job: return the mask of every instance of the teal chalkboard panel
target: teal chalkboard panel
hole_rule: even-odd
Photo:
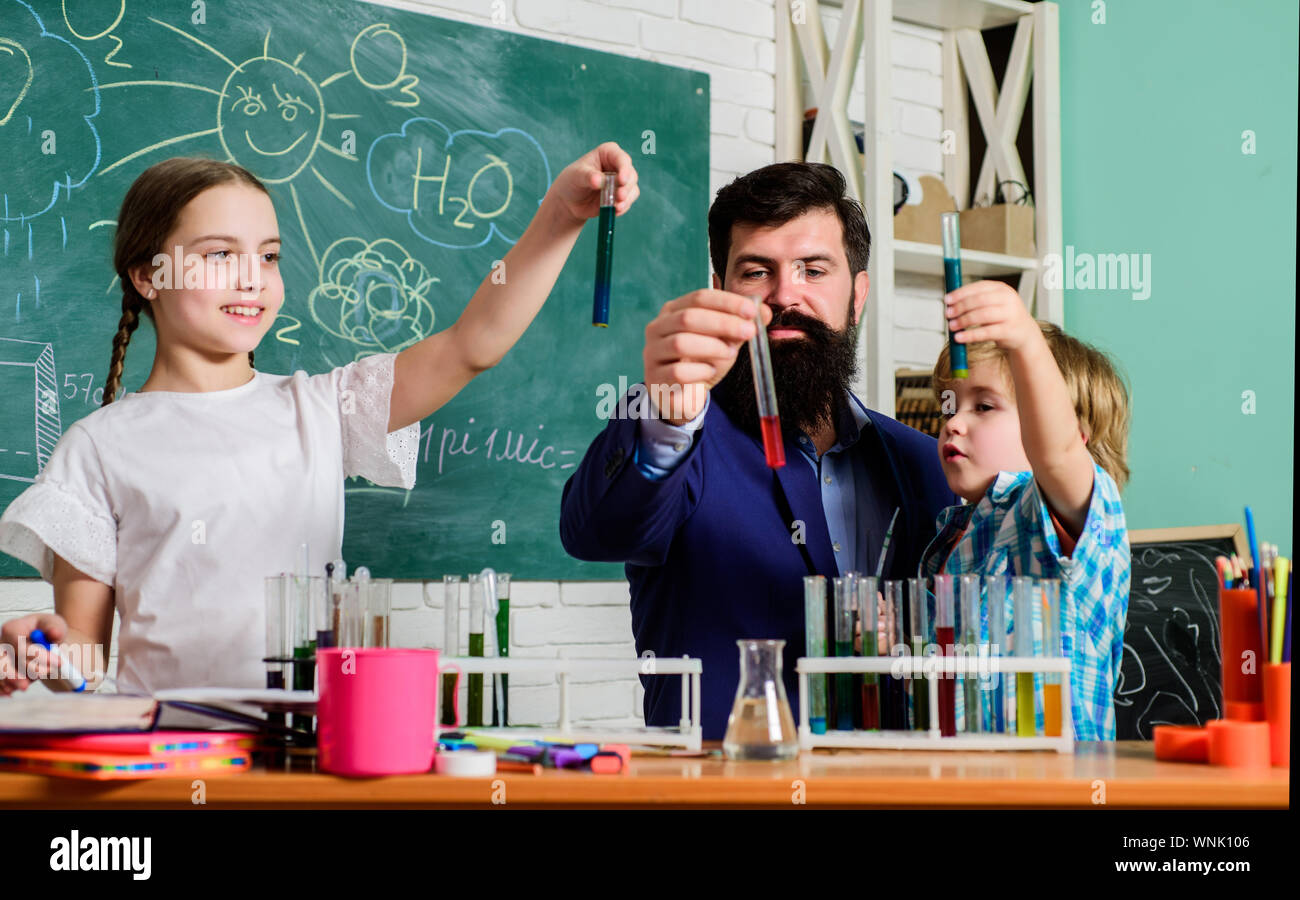
[[[344,557],[384,577],[415,578],[492,566],[531,579],[620,577],[620,567],[580,563],[566,556],[557,537],[561,487],[603,423],[597,416],[598,386],[640,376],[643,327],[665,300],[707,284],[705,220],[708,201],[708,80],[704,74],[379,6],[343,0],[209,0],[206,5],[140,0],[0,0],[0,185],[4,247],[0,267],[0,508],[6,505],[34,478],[64,428],[98,407],[121,306],[110,259],[115,215],[128,185],[148,165],[177,154],[233,159],[265,180],[273,194],[284,244],[285,308],[255,354],[259,370],[321,372],[375,352],[396,351],[454,321],[480,281],[518,238],[559,169],[601,141],[616,140],[634,155],[643,195],[617,227],[611,326],[600,330],[590,325],[596,223],[588,224],[542,313],[507,358],[423,424],[417,487],[411,492],[349,482]],[[146,323],[134,336],[123,385],[133,391],[147,378],[153,355],[153,333]],[[31,575],[33,570],[4,556],[0,576]]]

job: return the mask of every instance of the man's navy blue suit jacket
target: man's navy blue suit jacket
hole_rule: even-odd
[[[793,662],[805,653],[803,584],[808,569],[779,508],[772,471],[767,467],[759,437],[742,432],[714,401],[686,459],[663,481],[648,480],[633,462],[639,431],[635,418],[613,418],[592,444],[564,488],[560,524],[562,545],[574,557],[588,561],[623,562],[630,585],[632,624],[638,656],[650,650],[657,657],[693,656],[703,660],[701,708],[704,739],[721,740],[739,681],[737,639],[784,639],[784,685],[797,720],[799,703]],[[958,500],[949,488],[939,463],[935,439],[876,412],[866,410],[873,427],[865,427],[854,449],[867,454],[870,487],[880,508],[900,509],[885,569],[885,578],[915,577],[923,551],[935,533],[937,514]],[[816,473],[804,460],[794,440],[785,439],[787,465],[776,470],[795,518],[803,522],[807,548],[819,575],[838,576]],[[645,721],[652,726],[676,726],[680,720],[681,688],[677,676],[643,676]]]

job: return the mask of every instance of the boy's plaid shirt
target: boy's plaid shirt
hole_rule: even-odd
[[[939,532],[924,554],[919,569],[921,576],[975,574],[1055,578],[1061,581],[1061,622],[1063,653],[1073,661],[1070,682],[1075,740],[1115,740],[1113,695],[1121,661],[1130,585],[1131,557],[1123,509],[1115,481],[1094,462],[1094,487],[1083,528],[1071,557],[1062,555],[1060,542],[1031,472],[1001,472],[978,504],[947,507],[938,518]],[[1005,617],[1009,635],[1014,627],[1011,592],[1008,588]],[[987,612],[980,632],[987,637]]]

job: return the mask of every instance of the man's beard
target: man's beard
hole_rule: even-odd
[[[842,331],[836,331],[823,322],[790,309],[775,314],[768,331],[796,327],[804,332],[803,338],[792,337],[770,342],[770,353],[782,431],[788,435],[816,433],[823,425],[833,425],[835,407],[842,403],[856,371],[856,328],[847,322]],[[735,363],[727,374],[712,390],[712,395],[738,427],[753,434],[761,434],[749,349],[745,347],[740,349]]]

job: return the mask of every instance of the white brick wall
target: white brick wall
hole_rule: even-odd
[[[774,29],[772,0],[385,0],[385,5],[703,71],[711,75],[710,191],[715,191],[741,173],[774,161]],[[634,657],[626,581],[593,583],[516,581],[511,586],[511,655],[522,657]],[[895,22],[892,39],[895,142],[895,164],[921,174],[940,175],[941,83],[940,32]],[[929,368],[943,343],[942,322],[936,302],[939,279],[900,275],[895,326],[896,365]],[[575,677],[572,682],[572,714],[575,721],[613,725],[637,724],[641,719],[642,690],[636,678],[594,680]],[[396,584],[393,599],[393,642],[405,646],[442,646],[442,583],[438,582]],[[511,720],[552,723],[558,715],[558,695],[553,679],[518,676],[511,678]],[[53,608],[52,588],[39,580],[0,579],[0,620]],[[859,66],[850,101],[850,116],[859,121],[865,108],[864,73]],[[828,8],[824,16],[828,39],[833,42],[840,11]],[[110,673],[116,670],[116,628]]]

